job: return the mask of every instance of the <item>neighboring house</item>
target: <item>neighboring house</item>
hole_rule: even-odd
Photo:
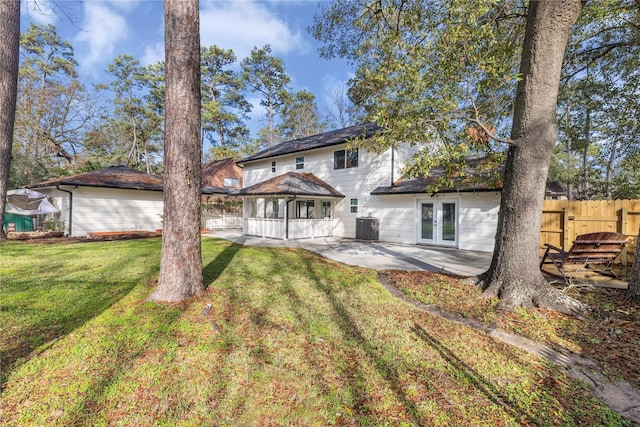
[[[567,200],[567,192],[565,188],[557,181],[549,181],[547,185],[545,193],[545,199],[550,200]]]
[[[113,166],[108,168],[52,180],[29,186],[52,198],[54,204],[61,211],[59,219],[65,223],[67,232],[71,237],[82,237],[91,232],[148,230],[152,231],[162,228],[163,200],[163,179],[125,166]],[[213,187],[207,187],[202,190],[204,194],[226,194],[229,190]]]
[[[418,149],[405,144],[375,154],[358,145],[358,139],[371,137],[383,130],[371,123],[342,129],[283,143],[243,159],[239,163],[243,168],[244,188],[236,193],[244,199],[244,234],[286,239],[328,236],[384,241],[409,244],[428,244],[483,251],[493,251],[500,199],[500,189],[465,183],[463,188],[432,194],[427,192],[427,180],[417,179],[406,180],[401,178],[401,169]]]
[[[243,173],[241,169],[232,158],[227,158],[218,161],[207,163],[202,166],[202,186],[205,187],[224,188],[234,190],[243,188]]]

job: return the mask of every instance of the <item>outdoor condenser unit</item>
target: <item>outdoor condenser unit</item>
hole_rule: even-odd
[[[361,240],[375,241],[379,240],[379,219],[371,217],[360,217],[356,219],[356,239]]]

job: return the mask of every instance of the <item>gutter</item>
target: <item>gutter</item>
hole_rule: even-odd
[[[69,195],[69,232],[68,236],[72,236],[72,218],[73,198],[73,194],[71,191],[65,190],[60,188],[60,185],[56,185],[56,189],[59,191],[68,193]]]

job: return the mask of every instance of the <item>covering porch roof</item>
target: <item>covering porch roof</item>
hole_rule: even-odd
[[[278,196],[280,195],[324,197],[338,197],[342,198],[346,196],[311,173],[303,173],[289,172],[284,174],[240,190],[232,193],[233,195],[242,196]]]

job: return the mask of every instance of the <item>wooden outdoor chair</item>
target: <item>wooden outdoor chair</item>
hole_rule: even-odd
[[[620,233],[608,232],[596,232],[577,236],[568,252],[550,244],[544,244],[547,248],[542,258],[540,265],[541,270],[544,264],[553,264],[558,270],[564,279],[567,280],[564,269],[567,265],[582,265],[585,271],[595,271],[602,274],[609,274],[618,277],[612,269],[613,263],[617,257],[628,243],[626,235]],[[603,265],[605,270],[594,270],[590,268],[593,265]]]

